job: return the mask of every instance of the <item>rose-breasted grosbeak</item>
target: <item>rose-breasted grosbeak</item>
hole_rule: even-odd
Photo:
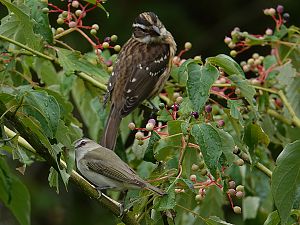
[[[114,150],[118,133],[118,129],[122,118],[126,116],[136,108],[140,103],[146,99],[150,99],[159,93],[162,89],[169,76],[172,60],[176,51],[176,44],[171,34],[160,21],[156,14],[152,12],[144,12],[138,16],[133,24],[133,32],[132,36],[122,48],[115,63],[114,68],[108,83],[108,91],[106,95],[105,102],[109,99],[111,100],[111,108],[107,123],[102,136],[101,145],[112,150]]]

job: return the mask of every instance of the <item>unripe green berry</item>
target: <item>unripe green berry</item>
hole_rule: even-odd
[[[103,48],[105,49],[109,48],[109,43],[107,42],[103,42],[102,45]]]
[[[241,90],[238,88],[235,89],[235,94],[238,95],[242,94],[241,93]]]
[[[274,8],[270,8],[269,11],[269,15],[274,16],[276,14],[276,10]]]
[[[49,13],[49,8],[46,7],[42,9],[42,12],[45,14]]]
[[[244,192],[244,186],[243,185],[239,185],[236,187],[236,191],[239,191]]]
[[[111,38],[111,41],[116,42],[118,38],[118,36],[117,35],[113,35],[109,38]]]
[[[115,45],[114,48],[115,51],[118,52],[121,50],[121,46],[119,45]]]
[[[231,42],[228,43],[228,47],[231,49],[234,49],[236,46],[236,44],[231,41]]]
[[[92,29],[94,29],[98,31],[99,29],[99,25],[97,24],[93,24],[92,27]]]
[[[242,210],[241,212],[241,207],[237,206],[236,205],[233,209],[234,213],[239,214],[241,214]]]
[[[56,31],[56,34],[59,34],[63,32],[64,30],[64,28],[60,27],[58,27]]]
[[[193,164],[191,168],[193,172],[194,171],[197,171],[199,168],[199,166],[195,164]]]
[[[107,69],[107,70],[110,74],[113,70],[113,66],[109,66]]]
[[[64,19],[60,18],[57,19],[57,24],[61,25],[64,24]]]
[[[200,172],[200,173],[202,176],[206,176],[208,173],[207,169],[202,169]]]
[[[75,14],[78,18],[82,13],[82,10],[76,10],[75,13]]]
[[[249,58],[247,61],[248,65],[253,65],[254,63],[254,59],[253,58]]]
[[[232,51],[231,49],[230,54],[232,57],[236,57],[237,53],[237,51],[233,50]]]
[[[198,202],[202,201],[204,198],[202,195],[199,194],[195,196],[195,200]]]
[[[271,35],[273,34],[273,30],[269,28],[267,30],[266,28],[265,34],[270,36]]]
[[[202,169],[205,167],[205,164],[204,160],[201,160],[199,163],[199,168]]]
[[[180,96],[176,98],[176,102],[177,104],[181,104],[183,101],[183,97]]]
[[[199,61],[201,61],[201,56],[196,56],[195,55],[194,60]]]
[[[249,72],[250,70],[250,66],[247,64],[242,66],[244,72]]]
[[[91,35],[95,35],[94,36],[97,34],[97,30],[95,29],[91,29],[90,31]]]
[[[132,122],[128,124],[128,128],[131,130],[134,130],[136,128],[135,123]]]
[[[69,28],[75,28],[77,25],[77,23],[73,21],[71,21],[70,23],[69,21],[69,25],[68,23]]]
[[[142,132],[138,131],[135,135],[135,138],[138,140],[140,140],[144,138],[144,134]]]
[[[154,127],[153,123],[148,123],[146,124],[146,128],[148,131],[152,131]]]
[[[185,50],[190,50],[192,48],[192,44],[190,42],[186,42],[184,46],[185,48]]]
[[[68,12],[67,11],[63,11],[62,13],[62,17],[65,18],[67,18],[68,14]]]
[[[252,58],[256,59],[259,58],[259,54],[257,53],[253,53]]]

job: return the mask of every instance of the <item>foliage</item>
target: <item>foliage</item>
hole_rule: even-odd
[[[264,11],[266,15],[271,16],[277,24],[274,30],[267,29],[264,35],[254,35],[236,28],[223,40],[231,49],[231,57],[241,54],[253,46],[270,46],[270,54],[265,56],[254,53],[250,59],[239,64],[232,58],[223,54],[207,58],[204,62],[197,56],[193,59],[183,60],[183,54],[191,48],[190,42],[174,59],[170,78],[159,98],[153,100],[159,110],[156,116],[150,120],[151,109],[146,107],[135,111],[122,122],[117,146],[122,158],[143,177],[166,191],[167,195],[162,197],[154,196],[147,191],[129,191],[126,205],[140,224],[197,224],[227,224],[251,220],[259,224],[292,224],[299,220],[299,214],[300,106],[300,56],[300,31],[297,26],[286,26],[287,15],[283,13],[283,7],[278,5],[277,10],[271,8]],[[105,10],[102,1],[92,1],[67,3],[66,11],[51,3],[30,0],[10,2],[5,0],[0,1],[9,10],[9,14],[1,20],[0,31],[1,46],[0,65],[1,150],[0,167],[0,199],[21,224],[30,224],[30,198],[28,190],[19,177],[12,172],[8,163],[12,157],[23,165],[17,169],[27,176],[26,167],[37,161],[46,160],[51,166],[48,179],[50,187],[55,187],[59,194],[59,178],[68,187],[68,182],[74,168],[74,141],[85,134],[99,141],[107,114],[102,97],[106,89],[106,83],[120,47],[114,44],[116,35],[100,40],[97,36],[99,25],[85,25],[83,19],[93,10]],[[60,39],[76,31],[91,44],[93,51],[86,53],[78,52]],[[142,132],[143,136],[135,139],[127,126],[131,119],[135,124],[133,130]],[[57,24],[50,27],[48,17],[50,13],[58,15]],[[13,121],[17,119],[29,133],[20,140],[23,131]],[[35,151],[28,143],[39,143],[46,151]],[[67,167],[61,167],[61,160],[65,160]]]

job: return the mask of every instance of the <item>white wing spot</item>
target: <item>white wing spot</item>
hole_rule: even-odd
[[[114,72],[112,72],[111,76],[114,76]]]
[[[127,93],[129,93],[133,90],[129,89],[128,88]]]
[[[149,70],[149,67],[146,67],[146,70]]]
[[[111,85],[113,84],[109,83],[109,87],[113,86]]]
[[[132,83],[136,81],[138,79],[134,78],[131,80]]]
[[[143,69],[141,64],[137,64],[139,65],[137,66],[139,69]]]

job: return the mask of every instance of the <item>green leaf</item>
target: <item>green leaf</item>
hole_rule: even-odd
[[[201,123],[203,124],[197,124],[193,125],[191,132],[192,135],[195,139],[199,146],[204,158],[206,164],[213,176],[216,176],[216,172],[218,167],[220,166],[219,161],[219,159],[222,153],[222,141],[217,130],[209,124]]]
[[[230,225],[234,225],[223,220],[216,216],[211,216],[205,221],[210,222],[212,221],[217,222],[212,224],[219,224]]]
[[[220,54],[214,57],[210,57],[206,59],[206,62],[210,63],[216,66],[222,67],[226,74],[231,75],[237,75],[243,77],[245,77],[244,73],[242,69],[239,64],[230,57],[226,55],[222,54]]]
[[[89,62],[84,56],[79,53],[81,52],[74,52],[66,49],[58,48],[57,47],[58,61],[59,63],[63,68],[66,74],[71,75],[69,74],[74,74],[74,72],[83,72],[87,74],[102,83],[106,83],[108,79],[109,75],[103,68],[98,65],[95,65]]]
[[[276,166],[273,172],[271,183],[271,189],[275,204],[279,214],[281,220],[281,224],[286,224],[292,208],[296,196],[296,192],[300,187],[300,163],[299,165],[300,157],[300,140],[294,142],[287,145],[278,157],[276,161]]]
[[[168,129],[168,133],[169,135],[173,135],[177,134],[182,133],[181,126],[181,124],[185,121],[179,120],[170,120],[172,121],[168,121],[167,125]]]
[[[48,86],[58,84],[60,84],[61,80],[62,80],[60,75],[56,72],[54,65],[49,61],[39,57],[35,57],[33,65],[33,68],[36,72],[42,83],[46,84]]]
[[[241,100],[234,100],[228,99],[227,102],[228,106],[230,109],[230,114],[233,118],[238,120],[241,125],[245,124],[244,123],[243,118],[239,110],[243,105]]]
[[[57,195],[59,193],[59,189],[58,174],[56,170],[52,167],[51,166],[48,178],[49,186],[55,188],[56,188]]]
[[[50,96],[44,91],[27,90],[20,93],[20,95],[16,98],[23,99],[23,109],[26,114],[33,117],[38,121],[39,121],[41,130],[50,138],[54,137],[56,132],[60,117],[60,108],[56,100],[53,96]]]
[[[159,161],[167,161],[174,158],[174,156],[178,154],[181,147],[181,142],[182,134],[175,134],[177,135],[168,136],[158,141],[154,151],[155,158]]]
[[[248,196],[243,199],[243,205],[242,209],[243,213],[243,218],[244,220],[249,219],[255,219],[257,215],[257,212],[259,207],[260,199],[259,197]]]
[[[0,157],[0,199],[3,203],[12,213],[16,218],[18,222],[22,225],[30,225],[31,205],[29,192],[25,185],[22,183],[18,177],[11,173],[7,164],[4,159]]]
[[[269,214],[265,222],[264,221],[264,225],[279,225],[280,223],[280,218],[277,210]]]
[[[241,95],[245,97],[245,98],[252,107],[253,105],[253,98],[256,92],[254,88],[250,85],[248,81],[242,77],[238,75],[230,75],[228,78],[240,89],[241,93]]]
[[[225,155],[227,162],[229,165],[232,164],[235,159],[235,157],[233,153],[233,150],[235,146],[235,143],[232,136],[227,132],[221,129],[217,129],[219,135],[221,139],[222,148],[221,148],[224,155]]]
[[[97,6],[103,10],[106,14],[107,17],[109,17],[109,12],[104,8],[103,3],[100,3],[98,2]],[[83,0],[90,3],[91,3],[95,5],[96,4],[96,0]]]
[[[167,194],[162,197],[158,203],[154,207],[160,211],[169,210],[167,209],[172,209],[174,208],[176,204],[175,197],[176,197],[175,192],[175,183],[174,183],[168,188],[167,193]]]
[[[257,124],[249,123],[245,128],[243,140],[248,146],[250,150],[250,151],[254,152],[253,151],[258,144],[261,143],[267,146],[269,145],[270,140],[267,134],[263,131],[261,127]]]
[[[188,96],[192,103],[193,110],[199,112],[202,110],[205,104],[209,97],[209,91],[212,85],[217,79],[219,75],[219,71],[213,66],[209,64],[207,64],[203,66],[201,66],[195,63],[191,63],[187,65],[188,71],[187,90]]]
[[[146,161],[155,163],[156,161],[156,159],[155,159],[153,150],[156,143],[161,139],[159,135],[158,135],[154,130],[151,134],[150,140],[149,140],[147,148],[145,152],[143,160],[144,159]]]
[[[18,7],[11,3],[5,0],[0,0],[0,2],[8,8],[10,12],[13,12],[13,14],[11,13],[7,16],[1,20],[0,33],[0,34],[13,39],[22,43],[35,50],[40,50],[42,47],[41,39],[37,37],[34,33],[33,28],[33,22],[29,14],[29,8],[28,8],[24,5],[20,4]]]
[[[25,2],[26,6],[30,9],[30,15],[33,21],[34,21],[33,26],[34,32],[37,34],[41,35],[46,42],[51,43],[53,42],[53,35],[50,27],[49,22],[48,14],[43,13],[42,10],[44,8],[48,6],[46,2],[45,1],[27,0]]]

